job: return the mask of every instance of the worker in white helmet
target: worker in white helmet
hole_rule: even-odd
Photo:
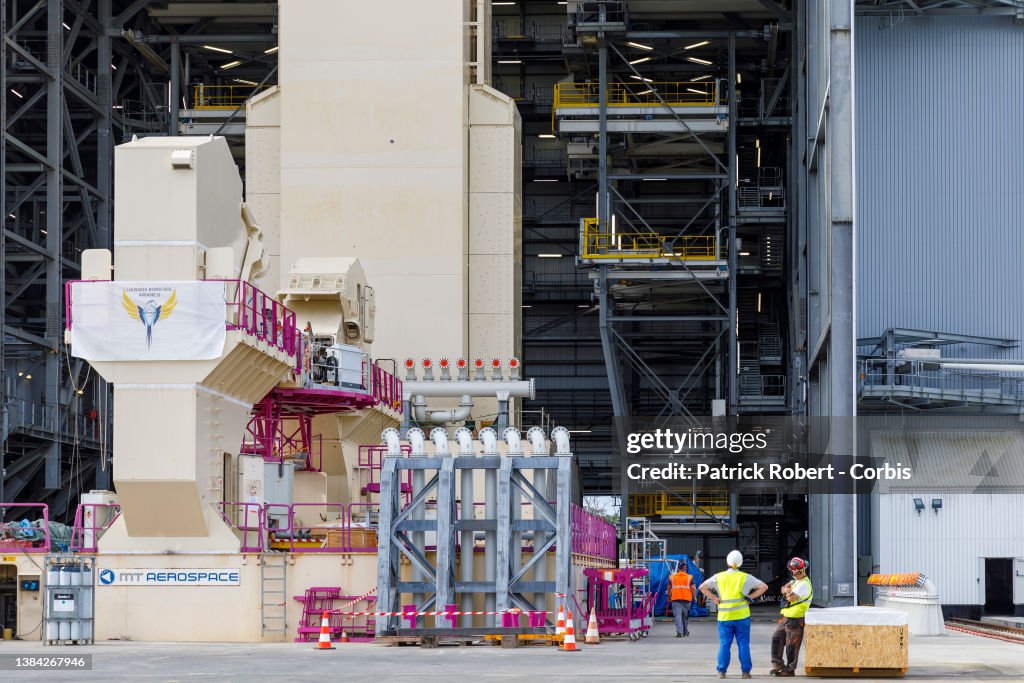
[[[750,652],[750,612],[748,600],[756,599],[768,589],[766,583],[738,569],[743,563],[743,555],[737,550],[732,550],[727,557],[728,569],[713,576],[702,584],[700,590],[709,600],[718,606],[718,626],[720,643],[717,662],[717,670],[720,678],[725,678],[731,658],[731,649],[733,638],[737,642],[742,678],[747,679],[751,678],[752,663]]]

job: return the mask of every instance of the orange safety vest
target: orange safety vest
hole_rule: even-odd
[[[693,595],[692,590],[692,577],[684,571],[680,571],[670,576],[671,593],[670,598],[672,601],[681,600],[687,601],[692,600]]]

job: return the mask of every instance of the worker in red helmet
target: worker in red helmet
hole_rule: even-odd
[[[782,588],[783,604],[781,611],[782,617],[772,637],[771,648],[772,667],[770,674],[776,676],[794,676],[804,631],[804,618],[813,597],[812,585],[807,575],[807,561],[795,556],[786,565],[794,578]]]

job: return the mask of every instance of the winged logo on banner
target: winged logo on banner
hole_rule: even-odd
[[[162,304],[157,304],[155,300],[149,300],[143,305],[139,305],[130,299],[126,291],[122,291],[122,305],[129,316],[141,322],[146,327],[146,336],[147,348],[151,348],[153,328],[159,320],[165,319],[171,315],[177,304],[176,290],[172,290],[171,296]]]

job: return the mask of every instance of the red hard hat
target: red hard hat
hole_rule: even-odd
[[[789,570],[794,572],[804,570],[807,568],[807,562],[799,557],[794,557],[788,562],[788,566]]]

